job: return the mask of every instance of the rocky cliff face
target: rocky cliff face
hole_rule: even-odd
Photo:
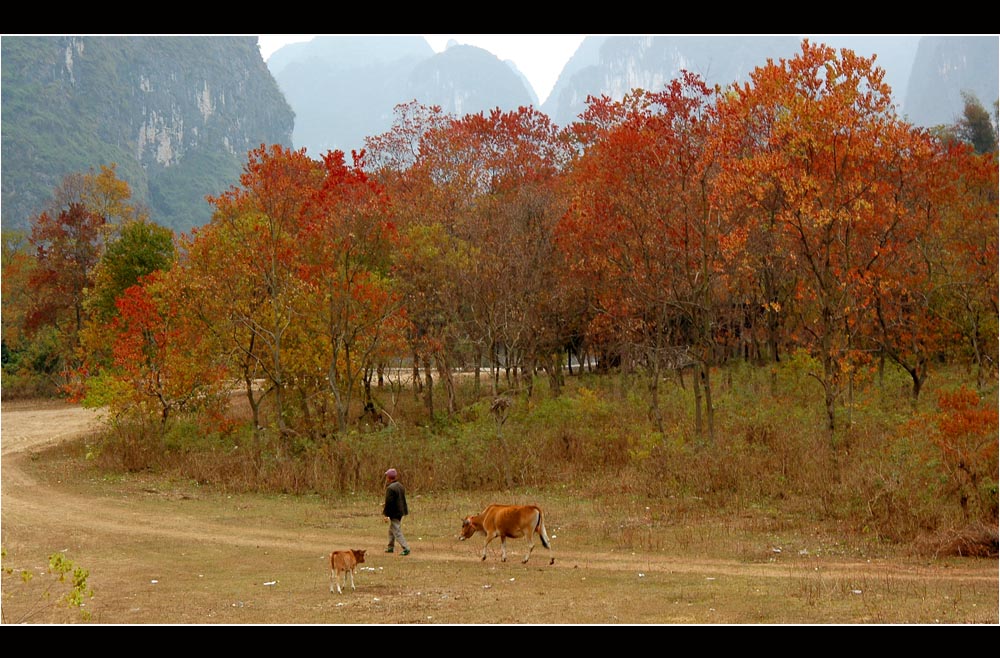
[[[266,142],[290,145],[294,116],[261,57],[254,37],[100,37],[60,36],[52,37],[6,37],[2,38],[3,130],[2,214],[4,227],[23,225],[41,208],[64,175],[116,162],[120,176],[129,182],[136,199],[147,204],[154,221],[182,231],[209,221],[211,210],[204,195],[217,194],[236,182],[248,151]]]

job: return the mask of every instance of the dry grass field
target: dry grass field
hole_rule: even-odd
[[[641,500],[614,506],[593,501],[577,490],[443,495],[408,491],[411,512],[402,525],[414,551],[408,556],[383,554],[387,526],[380,515],[381,500],[369,494],[337,497],[229,494],[196,484],[140,473],[109,477],[88,466],[82,436],[93,426],[93,414],[76,406],[8,404],[2,410],[2,612],[4,624],[542,624],[547,625],[696,624],[998,624],[998,560],[861,554],[842,542],[834,525],[797,522],[767,511],[696,520],[657,518]],[[487,561],[480,561],[481,536],[465,543],[457,540],[461,519],[491,502],[536,502],[544,508],[555,564],[549,567],[549,553],[537,543],[530,562],[522,564],[524,540],[511,541],[507,563],[500,562],[499,545],[491,545]],[[366,548],[369,556],[356,577],[357,590],[330,593],[327,554],[335,548]],[[79,607],[59,603],[71,586],[47,572],[48,558],[56,552],[86,572],[86,586],[92,593]]]

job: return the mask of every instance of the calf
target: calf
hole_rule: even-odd
[[[506,538],[515,539],[525,537],[528,542],[528,550],[521,562],[526,563],[529,559],[534,546],[533,536],[537,533],[544,547],[551,551],[550,542],[546,532],[541,509],[535,505],[507,505],[491,504],[481,514],[469,516],[463,519],[460,540],[468,539],[477,533],[483,533],[486,537],[481,556],[482,561],[486,559],[486,549],[493,540],[499,537],[501,542],[501,560],[506,562]],[[550,565],[554,563],[554,557],[550,557]]]
[[[354,578],[354,573],[358,565],[365,562],[366,549],[359,550],[355,549],[348,550],[335,550],[330,555],[331,576],[330,581],[330,591],[333,592],[336,585],[337,594],[342,593],[341,581],[342,577],[345,588],[349,577],[351,589],[355,589]]]

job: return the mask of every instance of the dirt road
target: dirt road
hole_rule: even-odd
[[[17,528],[43,511],[49,511],[54,506],[60,508],[72,502],[34,479],[26,471],[23,464],[41,449],[65,440],[77,437],[93,429],[97,424],[97,415],[92,411],[80,407],[55,404],[27,405],[6,407],[0,416],[0,430],[2,437],[0,444],[0,475],[2,479],[3,523],[4,531]]]
[[[861,561],[753,563],[592,549],[573,541],[571,527],[557,528],[557,566],[547,568],[548,555],[537,546],[530,565],[477,560],[479,543],[460,543],[441,520],[455,518],[469,503],[430,498],[417,501],[425,516],[410,517],[405,527],[415,554],[405,558],[380,553],[386,530],[378,511],[381,502],[363,499],[335,510],[322,500],[276,496],[238,496],[200,489],[197,484],[131,477],[82,479],[79,468],[67,468],[65,481],[42,450],[86,433],[97,426],[96,413],[67,405],[5,405],[0,416],[2,501],[0,520],[5,567],[37,574],[31,589],[4,573],[3,622],[72,623],[83,621],[80,611],[36,600],[49,554],[59,552],[86,569],[95,595],[84,607],[91,623],[297,624],[302,623],[734,623],[923,622],[926,615],[960,623],[997,623],[997,564],[975,560],[965,566]],[[342,596],[329,594],[327,555],[332,548],[368,547],[368,559],[357,579],[360,592]],[[928,580],[945,584],[949,610],[927,612]],[[715,583],[728,580],[736,584],[733,595],[723,594]]]

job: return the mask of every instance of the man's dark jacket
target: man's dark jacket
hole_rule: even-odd
[[[405,494],[405,490],[400,482],[394,481],[387,486],[386,495],[383,511],[383,515],[391,519],[399,519],[408,514],[408,511]]]

